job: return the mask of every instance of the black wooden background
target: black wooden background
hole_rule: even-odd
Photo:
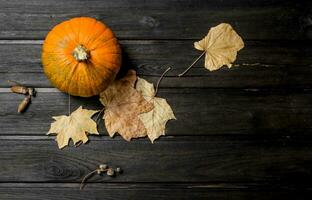
[[[312,45],[312,6],[309,1],[287,0],[173,0],[169,1],[121,0],[0,0],[0,199],[182,199],[298,199],[308,197],[312,188]],[[168,65],[173,67],[161,84],[159,96],[166,98],[172,106],[178,120],[168,122],[166,137],[162,137],[153,144],[146,138],[127,142],[119,137],[109,138],[101,121],[99,125],[101,137],[91,136],[89,143],[78,148],[69,147],[59,151],[53,137],[45,136],[52,121],[51,116],[67,114],[68,96],[51,87],[43,73],[40,56],[42,43],[47,33],[54,25],[76,16],[88,16],[97,18],[111,27],[118,37],[124,52],[124,67],[134,66],[140,76],[155,82]],[[203,68],[203,59],[183,78],[175,77],[201,53],[193,48],[193,42],[205,36],[209,28],[223,22],[230,23],[245,41],[245,48],[240,52],[233,68],[210,72]],[[38,94],[25,114],[16,114],[17,107],[23,96],[10,93],[8,79],[17,81],[38,88]],[[101,163],[122,167],[125,173],[115,178],[93,176],[83,191],[79,191],[79,183],[84,175]],[[80,104],[90,109],[102,107],[96,98],[73,98],[71,108],[76,109]]]

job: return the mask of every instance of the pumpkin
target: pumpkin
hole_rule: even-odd
[[[117,40],[110,28],[101,22],[89,17],[78,17],[63,22],[55,26],[47,35],[42,48],[42,61],[45,74],[53,85],[62,91],[75,96],[88,97],[97,95],[108,87],[108,86],[115,78],[121,66],[121,50]]]

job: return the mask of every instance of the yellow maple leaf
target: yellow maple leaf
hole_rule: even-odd
[[[92,134],[99,135],[96,124],[91,118],[94,114],[98,112],[97,110],[90,110],[84,109],[80,106],[78,109],[71,113],[71,115],[69,116],[61,115],[63,116],[57,116],[51,117],[56,120],[55,122],[51,123],[51,125],[50,129],[47,134],[49,135],[52,134],[56,134],[56,140],[60,149],[68,145],[70,139],[72,139],[74,144],[75,144],[81,141],[85,144],[88,140],[87,134]]]
[[[135,83],[137,78],[135,70],[129,70],[128,74],[123,78],[119,80],[115,80],[107,89],[100,94],[100,101],[105,107],[103,119],[104,119],[106,128],[112,138],[117,131],[125,140],[129,141],[133,138],[143,137],[146,136],[146,130],[143,124],[138,117],[139,114],[146,112],[148,112],[153,109],[153,105],[145,100],[141,94],[134,88]]]
[[[220,68],[224,65],[226,65],[231,69],[232,63],[236,60],[237,52],[244,47],[244,43],[242,39],[235,31],[230,24],[222,23],[217,26],[210,29],[207,35],[203,39],[199,41],[194,43],[194,47],[199,50],[204,51],[205,55],[205,68],[211,71],[216,70]]]
[[[136,84],[136,88],[143,96],[146,100],[150,102],[154,105],[154,109],[153,109],[149,112],[140,114],[139,117],[142,122],[147,130],[147,134],[152,143],[153,143],[155,139],[156,139],[162,135],[165,135],[165,126],[168,120],[175,119],[176,119],[172,110],[170,106],[167,102],[166,99],[155,97],[155,90],[153,84],[148,82],[142,78],[138,78],[138,80]]]

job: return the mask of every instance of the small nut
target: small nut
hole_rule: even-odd
[[[117,167],[115,171],[118,173],[122,173],[122,169],[119,167]]]
[[[107,169],[108,166],[105,164],[100,164],[99,167],[101,170]]]
[[[20,94],[25,94],[25,95],[29,92],[27,87],[18,85],[14,85],[16,86],[12,86],[11,89],[12,92]]]
[[[110,176],[114,176],[115,175],[115,171],[111,168],[110,167],[107,171],[107,175]]]
[[[18,113],[22,113],[28,106],[31,100],[31,96],[29,94],[28,97],[27,95],[19,105],[18,108]]]
[[[99,169],[96,170],[97,174],[101,174],[101,170]]]

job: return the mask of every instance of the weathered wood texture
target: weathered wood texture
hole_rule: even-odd
[[[267,134],[280,135],[307,134],[312,133],[312,120],[311,116],[312,110],[312,90],[295,91],[287,90],[283,91],[279,90],[243,90],[211,89],[174,88],[170,89],[160,89],[159,96],[166,98],[172,107],[178,120],[170,121],[167,125],[167,135],[194,135],[255,134],[265,135]],[[49,91],[52,89],[41,89],[27,111],[22,115],[17,113],[17,107],[19,103],[24,97],[18,94],[6,93],[0,93],[0,105],[5,105],[0,107],[0,122],[1,130],[0,135],[42,135],[48,131],[50,123],[54,120],[50,117],[64,114],[68,114],[68,95],[58,92],[40,92],[45,90]],[[101,109],[102,107],[97,97],[87,99],[75,97],[71,97],[71,105],[72,111],[81,105],[90,109]],[[102,119],[99,122],[99,129],[102,134],[107,135]]]
[[[87,182],[144,182],[148,183],[155,182],[207,182],[218,183],[235,182],[240,183],[257,182],[269,184],[279,183],[299,186],[311,184],[312,175],[312,149],[310,137],[244,137],[240,136],[214,137],[195,137],[191,136],[179,137],[166,137],[153,145],[147,140],[137,140],[128,142],[118,138],[112,139],[108,137],[92,137],[90,142],[86,145],[82,145],[77,148],[67,148],[60,151],[52,138],[48,139],[44,136],[32,137],[15,137],[1,136],[0,141],[0,157],[2,161],[0,167],[0,182],[80,182],[83,176],[95,168],[98,164],[104,162],[116,166],[122,166],[125,173],[114,178],[106,176],[94,176]]]
[[[203,184],[196,185],[192,184],[126,184],[88,184],[83,191],[78,190],[79,185],[70,183],[64,184],[59,183],[55,184],[51,183],[45,184],[38,184],[34,183],[30,184],[10,184],[6,183],[4,184],[0,184],[0,196],[7,200],[50,200],[61,199],[70,200],[74,199],[79,200],[85,200],[108,199],[112,200],[131,199],[142,199],[142,192],[144,195],[144,199],[155,200],[163,199],[170,200],[178,199],[181,200],[205,200],[209,199],[224,200],[232,199],[236,200],[240,199],[247,200],[260,200],[293,199],[305,199],[312,191],[309,189],[298,189],[286,188],[277,190],[269,186],[264,188],[240,186],[232,186],[213,184],[215,185]]]
[[[312,153],[312,103],[312,51],[311,47],[312,31],[312,2],[303,0],[208,0],[164,0],[154,1],[132,0],[93,0],[89,1],[75,0],[0,0],[0,199],[170,199],[311,199]],[[152,145],[147,138],[126,142],[119,136],[109,139],[101,121],[99,125],[101,136],[91,136],[89,143],[78,148],[71,147],[59,150],[53,137],[45,136],[54,115],[68,114],[68,96],[53,89],[43,73],[40,56],[42,41],[50,29],[58,23],[76,16],[91,16],[103,21],[113,29],[122,44],[124,61],[122,73],[129,68],[135,68],[140,76],[155,83],[160,75],[169,65],[173,68],[162,81],[159,96],[166,98],[173,108],[178,120],[169,122],[166,130],[167,136],[159,139]],[[176,78],[177,74],[184,70],[200,53],[193,48],[193,42],[204,36],[209,28],[222,22],[230,23],[245,41],[245,48],[240,52],[233,68],[210,72],[203,68],[203,59],[184,78]],[[16,113],[17,106],[24,96],[8,93],[9,79],[39,88],[39,92],[26,113],[20,115]],[[90,180],[84,192],[77,189],[83,176],[102,162],[122,167],[125,173],[115,178],[94,176]],[[87,99],[71,97],[72,110],[82,105],[90,109],[102,108],[96,97]]]
[[[138,0],[132,1],[126,0],[106,1],[100,0],[87,1],[77,0],[45,0],[47,1],[35,0],[30,1],[12,0],[8,1],[2,0],[0,14],[0,38],[17,38],[42,39],[53,26],[60,22],[76,16],[89,16],[94,17],[107,23],[116,33],[119,38],[160,39],[176,39],[199,38],[203,36],[209,28],[223,22],[231,23],[242,36],[246,39],[286,39],[294,40],[306,38],[311,38],[311,5],[308,1],[278,0],[269,1],[265,0],[242,0],[238,1],[234,0],[227,1],[213,0],[209,1],[203,0],[190,1],[184,0],[180,1],[174,0],[146,1]]]
[[[183,78],[174,77],[181,72],[191,63],[197,58],[200,53],[193,48],[193,41],[172,41],[168,40],[164,41],[137,40],[135,41],[123,40],[121,43],[124,50],[124,60],[123,67],[124,69],[132,67],[136,68],[140,76],[146,77],[155,82],[167,67],[171,65],[172,69],[167,75],[161,85],[165,87],[189,87],[236,88],[289,87],[312,88],[312,46],[310,42],[264,42],[256,41],[246,42],[246,46],[239,54],[237,61],[232,69],[224,68],[215,72],[208,72],[203,66],[203,59]],[[41,41],[2,41],[0,44],[0,87],[7,87],[11,85],[6,81],[10,79],[14,80],[37,87],[52,87],[43,73],[41,62]]]

